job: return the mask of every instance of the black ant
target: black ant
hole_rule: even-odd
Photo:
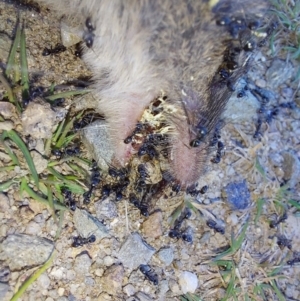
[[[73,236],[73,240],[72,247],[76,248],[82,246],[86,244],[92,243],[96,241],[96,236],[94,235],[92,235],[87,238],[81,237],[82,236],[74,237]]]
[[[100,173],[99,168],[96,161],[94,160],[92,161],[91,172],[92,170],[91,177],[91,186],[96,186],[100,183],[101,177]]]
[[[286,247],[291,250],[292,249],[291,240],[288,239],[282,235],[277,237],[277,242],[278,246]]]
[[[142,273],[147,277],[149,281],[153,283],[155,285],[159,284],[158,283],[158,278],[157,274],[153,271],[149,265],[147,265],[141,264],[139,268]]]
[[[210,219],[206,222],[206,225],[210,228],[214,229],[215,231],[219,233],[224,234],[225,232],[224,228],[221,227],[217,225],[217,224],[214,220]]]
[[[83,38],[87,47],[90,48],[93,46],[95,34],[94,33],[95,28],[94,28],[92,24],[91,19],[89,16],[86,20],[85,24],[87,29],[87,32],[84,32]]]
[[[204,186],[199,190],[196,189],[197,185],[192,185],[194,186],[191,186],[186,189],[186,193],[191,195],[192,196],[198,196],[199,192],[201,194],[205,194],[207,192],[208,188],[208,186],[206,185]]]
[[[147,217],[149,216],[148,205],[147,205],[138,199],[134,193],[130,193],[129,198],[129,202],[133,204],[134,206],[140,210],[140,212],[143,216]]]
[[[45,88],[41,86],[33,88],[30,88],[29,93],[29,97],[25,99],[23,99],[23,103],[22,101],[24,107],[28,107],[26,106],[30,103],[29,102],[33,100],[37,97],[43,96]]]
[[[274,228],[280,224],[280,223],[284,222],[287,218],[287,212],[285,211],[281,217],[280,217],[276,220],[271,221],[270,224],[270,228]]]
[[[197,133],[196,138],[191,141],[190,144],[191,147],[199,147],[201,143],[201,141],[202,143],[207,136],[208,134],[208,129],[206,127],[199,124],[196,128]]]
[[[216,164],[220,163],[222,155],[222,151],[224,148],[224,144],[220,141],[218,141],[217,146],[217,150],[215,158],[212,159],[211,162]]]
[[[105,185],[103,185],[102,188],[102,197],[108,197],[110,194],[111,190],[111,186],[107,184]]]
[[[133,138],[135,135],[135,134],[139,133],[144,129],[144,125],[142,123],[138,122],[136,125],[135,129],[134,130],[131,135],[130,135],[124,139],[124,143],[127,144],[131,143]]]
[[[83,128],[92,122],[92,121],[95,117],[95,114],[91,113],[86,114],[81,120],[80,120],[74,123],[74,130],[77,131]]]
[[[175,220],[173,228],[169,232],[169,237],[178,239],[182,238],[184,240],[188,242],[192,242],[192,236],[187,230],[182,232],[180,232],[180,229],[184,220],[184,219],[188,219],[190,218],[192,213],[191,212],[189,208],[185,208],[179,217]]]
[[[61,53],[62,52],[66,51],[66,47],[63,45],[58,43],[54,48],[50,47],[50,49],[46,47],[44,49],[42,53],[43,56],[47,56]]]
[[[293,265],[296,263],[300,262],[300,254],[295,252],[294,254],[294,258],[292,259],[287,261],[287,264],[292,266]]]
[[[73,200],[71,191],[64,187],[61,190],[62,193],[65,198],[65,202],[68,207],[73,211],[77,210],[76,209],[76,203],[74,199]]]
[[[84,200],[83,198],[83,200],[84,204],[88,204],[90,203],[90,199],[92,195],[92,193],[94,189],[94,188],[92,185],[89,190],[83,193]]]

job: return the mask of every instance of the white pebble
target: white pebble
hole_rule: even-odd
[[[59,296],[63,296],[65,291],[65,289],[61,287],[57,289],[59,290],[57,291]]]
[[[179,283],[181,287],[182,292],[185,294],[189,292],[190,293],[194,293],[198,286],[198,280],[196,275],[190,272],[186,271],[185,271],[181,273],[179,277]]]

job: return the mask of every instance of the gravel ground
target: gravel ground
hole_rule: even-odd
[[[232,256],[225,257],[233,260],[235,267],[235,282],[239,292],[239,300],[243,300],[246,293],[253,297],[255,284],[270,283],[272,270],[279,266],[281,278],[275,278],[286,300],[300,300],[300,266],[296,263],[291,265],[286,262],[297,257],[300,250],[299,215],[295,207],[286,204],[288,199],[299,201],[300,189],[299,179],[300,171],[300,104],[298,83],[294,81],[296,64],[279,57],[272,57],[268,49],[255,55],[255,61],[249,73],[248,83],[261,87],[268,95],[270,108],[295,100],[294,109],[281,107],[270,123],[263,123],[260,141],[252,137],[256,129],[259,101],[248,89],[243,97],[238,97],[238,90],[233,96],[226,112],[226,123],[220,132],[225,148],[220,164],[208,163],[206,172],[199,182],[199,187],[208,186],[208,192],[197,197],[199,212],[192,212],[191,217],[183,221],[183,227],[193,238],[193,243],[168,237],[170,227],[168,218],[177,207],[181,205],[184,198],[182,192],[171,198],[168,189],[158,201],[152,214],[146,219],[127,200],[117,203],[110,198],[102,200],[98,192],[90,205],[72,212],[65,212],[61,234],[55,239],[58,226],[47,208],[27,197],[21,197],[16,186],[0,194],[0,300],[9,300],[26,278],[56,250],[56,255],[50,268],[33,283],[19,300],[75,300],[180,300],[179,296],[188,292],[197,294],[204,300],[219,300],[226,295],[226,285],[221,276],[221,269],[214,265],[209,264],[212,257],[228,248],[232,233],[239,234],[248,220],[248,226],[242,247]],[[49,86],[53,83],[63,84],[76,78],[91,76],[82,61],[74,55],[76,47],[71,47],[58,55],[41,56],[44,47],[53,47],[60,42],[60,23],[50,11],[44,9],[39,12],[19,9],[15,6],[0,2],[0,30],[7,45],[13,36],[18,12],[26,22],[26,36],[29,73],[36,75],[38,85]],[[73,237],[80,235],[86,238],[94,234],[97,240],[77,248],[72,247]],[[155,281],[155,273],[158,278],[157,286],[141,273],[139,265],[148,263],[153,269],[149,274]],[[281,185],[287,183],[289,189],[288,196],[280,196]],[[259,199],[265,199],[261,214],[256,220]],[[277,300],[277,296],[270,291],[266,296],[266,300]],[[8,52],[1,51],[0,63],[5,62]],[[1,166],[5,166],[5,156],[1,149]],[[216,222],[214,229],[206,224],[210,219]],[[7,174],[2,174],[1,182],[7,180]],[[284,211],[276,201],[285,203]],[[16,121],[15,128],[20,130],[20,124]],[[279,222],[285,211],[287,217]],[[258,294],[256,300],[264,300]],[[67,108],[72,103],[68,99]],[[77,103],[85,102],[81,98]]]

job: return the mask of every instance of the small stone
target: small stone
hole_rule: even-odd
[[[171,264],[174,258],[174,252],[172,248],[170,247],[166,247],[159,250],[158,255],[159,259],[167,266]]]
[[[61,37],[62,43],[65,47],[69,47],[81,42],[82,38],[82,33],[80,29],[80,28],[72,26],[70,26],[66,23],[63,20],[61,23]]]
[[[95,280],[91,277],[85,277],[85,284],[88,286],[94,286],[95,284]]]
[[[230,183],[226,186],[222,192],[223,197],[227,198],[227,203],[230,205],[232,210],[242,210],[247,208],[250,204],[251,200],[251,196],[249,191],[245,180],[241,182],[234,182]]]
[[[59,296],[60,296],[60,297],[64,295],[65,289],[66,288],[60,287],[59,287],[57,291]]]
[[[0,300],[6,300],[5,297],[6,296],[8,292],[10,287],[9,286],[8,284],[4,283],[0,283]]]
[[[159,287],[159,291],[158,298],[160,301],[164,301],[166,298],[166,293],[167,293],[169,289],[169,285],[167,280],[162,280],[161,282],[160,280]]]
[[[30,101],[28,105],[22,114],[21,120],[22,120],[23,131],[25,135],[32,135],[30,136],[37,139],[42,138],[51,138],[52,132],[55,128],[59,121],[61,121],[65,116],[68,110],[62,109],[52,110],[51,105],[43,100],[43,99],[38,97],[32,101]],[[64,114],[61,114],[62,110],[65,110]]]
[[[105,121],[101,120],[96,120],[98,121],[93,122],[85,127],[82,131],[82,139],[88,150],[92,154],[98,165],[101,170],[108,170],[108,166],[107,162],[111,162],[114,154],[112,146],[110,142],[109,133],[107,125]]]
[[[9,131],[13,129],[14,127],[14,123],[11,121],[3,121],[1,122],[0,123],[0,130],[4,130]]]
[[[1,101],[0,104],[0,110],[1,114],[5,119],[18,116],[17,115],[16,110],[16,108],[12,103],[6,102]]]
[[[285,151],[280,154],[284,157],[283,158],[282,168],[284,172],[284,179],[289,182],[290,187],[293,188],[299,183],[300,171],[300,162],[296,154],[295,154],[290,151]]]
[[[127,285],[123,287],[123,292],[128,296],[133,296],[136,292],[136,291],[135,287],[131,284],[127,284]]]
[[[8,265],[12,271],[19,270],[25,267],[32,267],[43,264],[44,262],[48,260],[50,256],[54,249],[54,245],[53,242],[47,239],[23,234],[13,234],[15,235],[10,235],[4,240],[0,246],[0,260],[5,260]]]
[[[58,298],[57,301],[69,301],[71,300],[64,296],[62,296]]]
[[[111,200],[108,198],[107,198],[103,201],[99,201],[94,203],[96,214],[96,215],[99,220],[106,219],[110,219],[114,218],[118,216],[116,203]]]
[[[113,257],[109,256],[105,256],[103,260],[103,264],[106,266],[111,266],[115,261],[115,259]]]
[[[117,256],[119,260],[123,263],[123,265],[129,268],[130,269],[134,269],[138,268],[141,264],[145,264],[148,263],[148,262],[155,252],[155,249],[150,246],[143,241],[141,237],[138,233],[134,233],[130,235],[129,235],[121,247]]]
[[[48,288],[50,285],[50,280],[47,274],[43,273],[43,274],[39,276],[38,281],[39,285],[44,289],[48,289]]]
[[[101,279],[102,289],[106,292],[111,295],[115,295],[121,290],[124,274],[124,269],[123,265],[118,264],[115,264],[108,268],[105,272]]]
[[[146,237],[153,238],[157,238],[163,235],[162,222],[163,221],[162,212],[160,211],[156,211],[148,217],[148,218],[143,224],[143,230]]]
[[[198,286],[198,279],[196,275],[195,274],[188,271],[184,271],[180,273],[179,279],[179,283],[181,287],[181,289],[184,294],[189,293],[194,293]]]
[[[88,273],[92,263],[92,261],[89,256],[89,255],[84,253],[82,254],[77,256],[75,260],[74,269],[78,276],[79,275],[84,276]]]
[[[26,230],[26,234],[35,235],[37,235],[41,233],[41,226],[35,222],[34,221],[30,221],[27,225]]]
[[[0,212],[5,212],[9,210],[10,208],[9,199],[5,194],[1,193],[0,194]]]
[[[146,294],[142,292],[138,292],[135,296],[137,297],[139,301],[153,301],[153,299],[149,296]]]
[[[30,153],[35,165],[37,173],[39,174],[41,173],[47,168],[48,164],[48,160],[43,157],[40,153],[34,150],[30,152]]]
[[[68,270],[66,274],[66,279],[70,281],[74,280],[76,276],[76,274],[74,270]]]
[[[275,89],[277,88],[284,83],[293,76],[294,69],[293,65],[289,62],[288,61],[277,58],[275,58],[266,72],[266,79],[268,83],[268,85]]]
[[[58,280],[61,280],[63,277],[65,268],[56,266],[54,267],[53,267],[50,273],[51,276]]]
[[[79,235],[85,238],[89,237],[91,234],[95,235],[97,239],[101,240],[103,238],[108,236],[108,231],[106,227],[96,218],[94,217],[86,211],[85,210],[77,209],[74,214],[73,219],[75,226],[76,230],[77,230]]]

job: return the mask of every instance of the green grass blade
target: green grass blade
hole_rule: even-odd
[[[10,300],[11,301],[16,301],[20,299],[23,294],[32,283],[42,274],[50,267],[54,258],[57,252],[53,251],[50,257],[44,264],[44,265],[37,270],[27,279],[25,281],[21,286],[19,289]]]
[[[254,222],[255,224],[256,226],[257,224],[257,223],[262,213],[263,207],[264,203],[265,205],[265,200],[262,198],[261,198],[257,200],[257,211]]]
[[[31,174],[37,187],[39,187],[39,178],[33,161],[29,151],[23,141],[14,130],[9,130],[11,131],[6,131],[6,133],[7,137],[11,139],[20,149],[23,154],[26,161],[31,172]]]
[[[81,186],[73,181],[66,178],[67,176],[62,175],[53,168],[48,166],[47,168],[50,173],[54,175],[57,179],[61,180],[68,189],[72,192],[78,194],[83,194],[85,191],[82,186]],[[73,176],[72,177],[73,179]]]
[[[277,296],[279,301],[286,301],[286,299],[282,293],[279,289],[275,281],[276,280],[271,280],[271,285]]]
[[[21,31],[20,26],[17,26],[17,29],[15,38],[10,52],[6,68],[5,73],[6,77],[9,78],[9,77],[13,78],[13,75],[16,67],[15,63],[16,59],[16,55],[18,47],[20,43],[21,35]],[[12,83],[15,84],[15,82]]]
[[[1,136],[0,141],[3,145],[7,153],[11,159],[14,165],[16,165],[20,166],[20,163],[17,157],[10,147],[4,140],[3,136]]]
[[[231,246],[234,253],[239,250],[244,240],[246,232],[248,227],[249,221],[247,221],[243,227],[242,231],[238,238],[232,242],[232,246]]]
[[[73,127],[74,122],[76,119],[76,117],[74,117],[70,119],[64,128],[55,146],[56,148],[60,149],[66,143],[66,139],[67,135]]]
[[[52,191],[50,185],[45,186],[47,187],[47,193],[49,205],[51,209],[51,213],[53,218],[56,223],[57,221],[57,217],[56,217],[54,204]]]
[[[9,102],[13,103],[16,107],[19,114],[20,113],[22,112],[22,109],[11,87],[8,82],[2,74],[0,72],[0,83],[1,81],[6,91],[8,98]]]
[[[290,199],[292,200],[288,200],[289,205],[290,204],[299,210],[300,210],[300,205],[297,201]]]
[[[20,47],[21,68],[21,75],[22,93],[23,99],[25,99],[29,98],[29,82],[28,67],[26,49],[26,40],[24,27],[23,27],[21,32]]]
[[[42,197],[34,191],[27,185],[26,180],[21,184],[22,186],[22,191],[25,191],[29,196],[37,201],[46,205],[50,206],[48,200]],[[54,206],[57,211],[57,209],[62,210],[69,210],[67,207],[59,203],[54,201]],[[25,179],[24,177],[23,179]]]
[[[46,96],[45,99],[49,101],[53,101],[59,98],[64,98],[73,96],[78,95],[82,95],[90,92],[93,91],[89,89],[85,89],[83,90],[75,90],[64,92],[58,93],[50,96]]]
[[[0,183],[0,192],[3,192],[9,189],[11,185],[12,186],[14,184],[19,183],[19,180],[14,179],[10,179],[10,180],[3,182]]]

